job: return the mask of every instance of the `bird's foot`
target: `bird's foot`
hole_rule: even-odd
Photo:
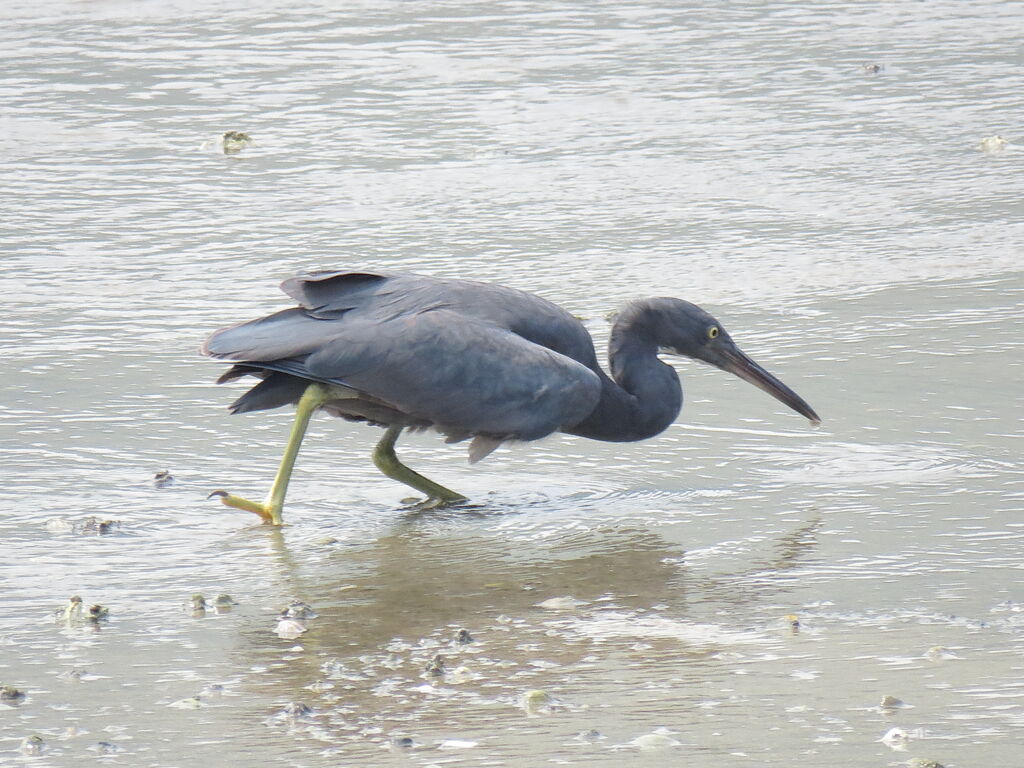
[[[283,524],[280,507],[267,503],[257,503],[222,490],[216,490],[209,494],[208,499],[216,497],[226,506],[251,512],[259,516],[264,524],[279,526]]]
[[[414,512],[430,511],[450,508],[460,505],[468,500],[467,498],[453,493],[453,498],[447,498],[429,497],[424,499],[408,498],[402,500],[402,503],[407,505],[406,508]]]

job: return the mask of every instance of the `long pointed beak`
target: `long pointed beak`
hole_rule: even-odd
[[[759,365],[734,345],[728,348],[716,350],[716,354],[707,356],[706,361],[756,386],[774,397],[795,411],[808,418],[813,425],[820,425],[820,419],[812,407],[791,389]]]

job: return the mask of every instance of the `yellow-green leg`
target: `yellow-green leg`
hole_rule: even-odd
[[[210,494],[211,498],[216,496],[227,506],[252,512],[260,516],[264,523],[281,526],[284,499],[297,456],[312,414],[328,399],[328,388],[318,383],[312,383],[306,388],[297,405],[295,420],[277,473],[269,494],[262,504],[219,490]]]
[[[397,457],[394,449],[397,439],[403,428],[399,426],[387,427],[384,435],[375,448],[373,454],[373,462],[381,472],[389,477],[405,484],[427,495],[428,500],[439,502],[444,504],[467,500],[465,497],[428,479],[401,463]]]

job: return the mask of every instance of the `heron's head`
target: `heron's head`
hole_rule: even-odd
[[[686,356],[709,364],[733,374],[765,391],[815,424],[821,421],[812,408],[792,390],[765,370],[739,349],[729,334],[717,319],[696,305],[679,299],[665,298],[652,300],[648,303],[654,334],[660,349],[665,352]]]

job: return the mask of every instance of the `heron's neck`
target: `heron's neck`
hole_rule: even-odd
[[[565,431],[571,434],[607,441],[637,441],[657,435],[669,426],[678,415],[682,404],[682,390],[676,370],[658,359],[659,342],[655,316],[647,302],[635,302],[622,312],[613,327],[609,343],[609,360],[612,379],[601,372],[602,392],[600,400],[594,411],[580,423]]]

